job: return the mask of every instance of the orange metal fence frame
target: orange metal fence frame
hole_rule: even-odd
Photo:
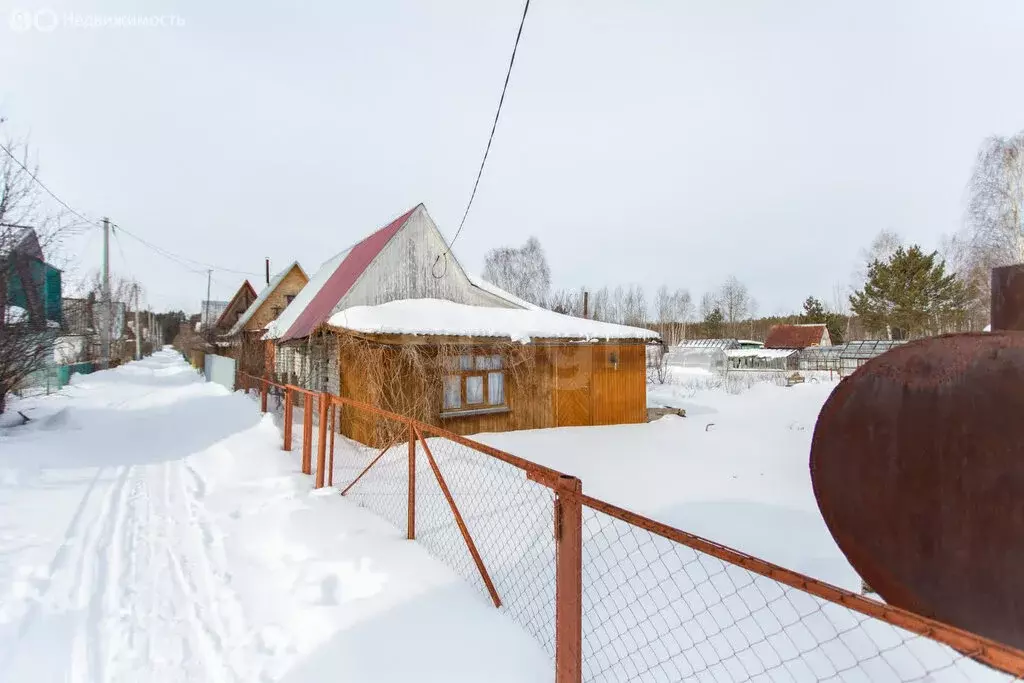
[[[522,470],[528,479],[548,488],[554,493],[553,530],[555,545],[555,683],[581,683],[582,677],[583,507],[590,508],[630,525],[816,597],[948,646],[967,657],[1018,677],[1024,677],[1024,652],[1012,647],[929,618],[873,600],[678,529],[584,494],[580,479],[411,418],[339,396],[315,392],[292,385],[280,385],[240,372],[236,383],[245,390],[260,387],[261,410],[266,411],[266,396],[270,386],[280,387],[284,394],[284,450],[291,450],[293,395],[304,395],[302,471],[310,475],[314,398],[319,399],[319,434],[316,487],[324,486],[326,434],[330,412],[330,471],[327,482],[333,482],[335,411],[344,405],[407,425],[408,443],[408,504],[407,539],[416,539],[416,503],[415,492],[416,445],[418,440],[495,607],[501,607],[501,600],[426,439],[427,434],[459,444]],[[344,496],[397,442],[392,441],[341,492]]]

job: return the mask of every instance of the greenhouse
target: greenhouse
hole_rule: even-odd
[[[801,370],[811,370],[838,371],[840,364],[840,358],[844,345],[834,345],[832,346],[812,346],[801,350],[799,355],[798,368]]]
[[[739,348],[739,343],[734,339],[698,339],[684,341],[672,347],[667,354],[667,364],[672,367],[722,372],[728,370],[728,360],[725,353],[726,350]]]
[[[869,360],[878,356],[888,350],[906,342],[902,341],[878,340],[858,340],[848,342],[844,344],[831,346],[809,347],[800,351],[798,366],[800,370],[828,370],[838,372],[842,375],[848,375]]]
[[[843,351],[840,357],[839,371],[844,376],[849,374],[869,360],[878,356],[889,350],[907,342],[904,341],[879,340],[850,341],[842,346]]]
[[[789,349],[740,348],[724,350],[729,363],[729,370],[785,370],[796,369],[798,351]]]

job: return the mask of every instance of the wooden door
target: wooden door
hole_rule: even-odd
[[[555,409],[556,426],[586,426],[592,424],[591,405],[592,352],[589,346],[559,348],[556,357]]]

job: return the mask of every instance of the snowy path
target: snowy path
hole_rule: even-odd
[[[312,494],[310,480],[297,473],[297,457],[279,451],[277,430],[246,398],[202,382],[173,354],[167,353],[112,371],[78,379],[65,395],[21,402],[18,407],[34,418],[28,426],[0,431],[0,681],[265,681],[550,680],[550,662],[528,636],[414,543],[405,542],[393,527],[335,495]]]

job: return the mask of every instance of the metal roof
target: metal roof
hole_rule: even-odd
[[[329,275],[323,285],[308,302],[278,341],[282,342],[308,336],[321,324],[326,322],[334,308],[390,240],[404,225],[419,205],[417,205],[354,246],[348,251]]]
[[[693,339],[689,340],[684,340],[675,346],[681,350],[687,349],[704,348],[729,349],[734,349],[739,348],[740,344],[736,339]]]

